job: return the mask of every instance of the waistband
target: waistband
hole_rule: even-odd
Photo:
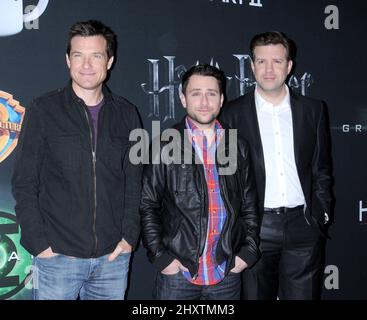
[[[265,213],[282,214],[284,214],[298,211],[303,210],[304,206],[305,205],[300,205],[292,208],[286,207],[270,208],[266,208],[265,206],[264,211]]]

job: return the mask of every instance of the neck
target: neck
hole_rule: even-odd
[[[286,95],[287,94],[286,85],[284,84],[280,89],[272,91],[265,91],[258,87],[257,90],[261,97],[275,106],[280,104]]]
[[[205,133],[214,131],[215,124],[215,120],[207,124],[203,124],[198,122],[190,117],[189,117],[192,122],[197,126],[197,128]]]
[[[95,106],[99,104],[103,99],[103,97],[102,86],[99,87],[94,89],[89,90],[80,88],[73,83],[72,86],[75,93],[78,97],[82,99],[87,106]]]
[[[215,129],[215,120],[209,124],[203,124],[197,123],[195,120],[194,122],[198,128],[198,129],[202,131],[207,140],[208,145],[211,145],[214,140],[215,136],[214,127]]]

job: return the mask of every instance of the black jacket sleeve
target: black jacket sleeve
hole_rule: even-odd
[[[129,146],[128,151],[125,155],[123,162],[123,169],[125,176],[124,183],[125,181],[124,192],[124,203],[122,225],[122,238],[126,240],[134,249],[137,245],[140,232],[140,222],[139,207],[141,191],[141,180],[143,165],[142,163],[134,164],[130,158],[131,154],[130,153],[132,146],[136,143],[129,140]],[[127,125],[130,132],[135,129],[141,129],[142,127],[138,113],[135,107],[131,111],[131,113]]]
[[[326,107],[320,103],[320,106],[317,119],[316,140],[315,148],[312,161],[312,193],[314,198],[313,201],[312,216],[316,218],[321,225],[325,224],[324,217],[324,213],[330,215],[332,198],[331,189],[332,180],[331,175],[331,170],[330,147],[329,136]]]
[[[152,161],[148,164],[144,166],[143,181],[142,194],[140,207],[141,221],[142,222],[143,244],[146,248],[148,257],[150,261],[157,269],[161,271],[173,261],[174,257],[169,254],[162,241],[162,222],[161,217],[163,196],[165,191],[165,173],[166,167],[162,160],[160,162],[160,152],[156,152],[152,157]]]
[[[251,160],[249,147],[245,141],[241,140],[240,154],[244,159],[244,168],[241,168],[240,172],[240,176],[242,188],[242,203],[239,218],[245,237],[244,243],[237,255],[251,267],[261,256],[259,246],[260,238],[259,240],[260,224],[260,216],[258,206],[256,186]]]
[[[26,110],[25,116],[22,127],[16,151],[16,155],[12,180],[12,190],[16,203],[15,210],[17,219],[21,228],[21,243],[32,255],[36,256],[50,246],[44,232],[44,222],[41,215],[39,207],[40,179],[40,171],[43,159],[44,141],[42,133],[42,124],[40,116],[40,110],[34,101]]]

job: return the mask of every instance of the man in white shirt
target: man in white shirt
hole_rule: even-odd
[[[245,297],[249,299],[312,299],[320,298],[326,233],[326,228],[328,224],[332,199],[331,186],[329,135],[326,110],[322,102],[301,96],[291,91],[285,83],[293,64],[290,55],[290,41],[279,32],[266,32],[255,36],[252,40],[250,46],[252,57],[252,69],[257,82],[255,90],[228,103],[222,110],[221,119],[232,127],[238,129],[238,134],[248,140],[251,149],[259,198],[259,205],[263,212],[263,216],[260,236],[262,257],[254,267],[247,271],[245,282]]]

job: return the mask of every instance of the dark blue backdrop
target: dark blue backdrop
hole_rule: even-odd
[[[265,0],[246,1],[206,0],[120,0],[84,0],[72,1],[50,0],[46,10],[36,23],[25,25],[23,31],[12,36],[0,37],[0,90],[9,93],[25,107],[33,97],[67,84],[68,75],[65,59],[66,37],[69,26],[77,20],[99,19],[112,27],[118,35],[119,44],[117,61],[108,84],[113,91],[124,96],[137,105],[144,120],[145,127],[150,130],[152,120],[161,119],[163,129],[182,117],[183,113],[177,95],[179,76],[186,68],[198,61],[218,64],[226,73],[229,78],[227,92],[229,98],[234,98],[247,91],[253,83],[247,59],[249,39],[256,33],[271,30],[281,30],[297,43],[297,60],[292,86],[307,95],[324,100],[329,108],[334,166],[336,206],[334,223],[330,231],[332,240],[328,242],[323,299],[367,299],[367,256],[364,246],[367,240],[367,195],[365,185],[367,152],[365,147],[367,126],[366,81],[365,35],[366,25],[365,13],[367,9],[364,1],[350,0],[319,1]],[[30,290],[22,287],[25,271],[24,261],[30,261],[30,257],[19,247],[17,234],[8,234],[11,243],[15,243],[16,251],[11,250],[0,241],[0,298],[28,299]],[[144,248],[140,246],[133,259],[127,299],[150,299],[155,272],[147,260]],[[0,212],[14,213],[14,202],[10,189],[10,181],[14,152],[0,163]],[[15,224],[0,213],[0,236],[5,234],[6,224]],[[2,140],[9,131],[0,125],[0,153]],[[17,285],[7,286],[7,278],[17,276]],[[0,124],[6,122],[1,106],[0,100]],[[24,1],[24,7],[35,4],[36,0]],[[153,78],[159,79],[159,86],[153,87]],[[0,12],[0,18],[10,13]],[[152,111],[155,117],[148,117]]]

